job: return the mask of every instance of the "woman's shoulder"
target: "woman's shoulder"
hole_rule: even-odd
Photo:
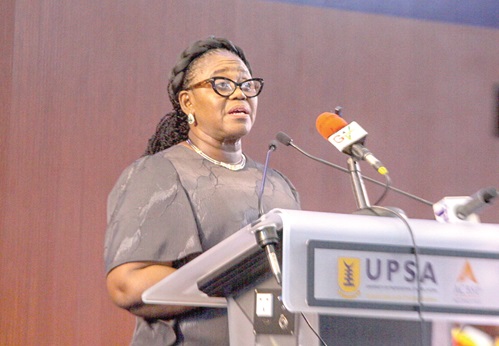
[[[140,157],[126,167],[122,172],[117,183],[118,185],[123,183],[128,182],[132,179],[148,180],[154,183],[154,179],[160,177],[164,178],[177,176],[177,172],[175,166],[171,161],[183,153],[181,146],[174,146],[157,153]]]
[[[157,153],[141,157],[137,159],[123,170],[113,187],[108,197],[108,201],[117,201],[122,194],[127,191],[134,191],[141,195],[146,195],[155,191],[162,190],[168,190],[175,186],[179,185],[179,175],[175,167],[170,158],[170,154],[178,150],[173,147]]]
[[[153,154],[144,156],[139,158],[132,163],[128,168],[133,167],[146,167],[150,168],[159,167],[164,168],[169,167],[175,169],[171,161],[180,156],[185,155],[185,148],[181,145],[176,145],[171,147]]]

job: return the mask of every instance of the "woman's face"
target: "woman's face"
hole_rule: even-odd
[[[191,113],[195,116],[196,122],[190,126],[190,131],[199,138],[213,139],[219,142],[235,142],[248,133],[251,129],[255,120],[257,108],[257,97],[247,98],[238,87],[230,97],[220,96],[213,90],[210,83],[204,83],[203,86],[180,92],[179,99],[185,113]],[[242,60],[236,55],[228,51],[223,50],[202,56],[194,67],[192,80],[187,87],[213,77],[225,77],[237,82],[243,81],[252,78],[251,74]]]

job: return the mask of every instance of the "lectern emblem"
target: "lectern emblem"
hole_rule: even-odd
[[[454,301],[458,302],[462,304],[481,304],[481,288],[470,262],[466,260],[455,283],[454,288]]]
[[[459,282],[465,282],[467,281],[472,282],[478,284],[478,282],[476,278],[470,263],[466,260],[465,263],[457,280]]]
[[[354,298],[359,295],[360,277],[360,263],[361,263],[359,258],[355,258],[340,257],[338,260],[338,284],[340,289],[339,294],[345,298]]]

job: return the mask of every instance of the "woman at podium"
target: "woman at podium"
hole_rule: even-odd
[[[150,305],[142,303],[141,296],[144,291],[198,255],[258,218],[258,196],[263,174],[263,165],[253,160],[242,151],[242,138],[250,132],[256,118],[258,99],[264,84],[263,79],[254,77],[249,63],[241,49],[226,39],[210,37],[196,42],[183,52],[172,70],[167,89],[173,110],[161,119],[153,136],[149,141],[145,155],[126,168],[116,183],[108,198],[108,223],[105,242],[105,261],[108,291],[114,303],[138,316],[132,345],[229,345],[228,323],[225,309],[196,308],[178,306]],[[290,181],[277,171],[271,169],[267,171],[266,188],[262,201],[265,211],[275,208],[299,209],[299,196]]]

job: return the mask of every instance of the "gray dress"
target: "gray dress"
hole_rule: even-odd
[[[184,264],[187,257],[203,252],[258,218],[258,195],[262,178],[263,166],[248,158],[245,168],[239,171],[232,171],[207,161],[191,150],[181,145],[177,145],[157,154],[141,158],[125,169],[108,197],[108,225],[105,242],[105,264],[107,272],[120,265],[129,262],[173,262],[177,268]],[[138,317],[132,345],[229,345],[226,309],[199,308],[168,321],[155,319],[147,320]],[[287,178],[275,170],[269,169],[262,203],[265,211],[275,208],[300,209],[299,200],[297,192]]]

